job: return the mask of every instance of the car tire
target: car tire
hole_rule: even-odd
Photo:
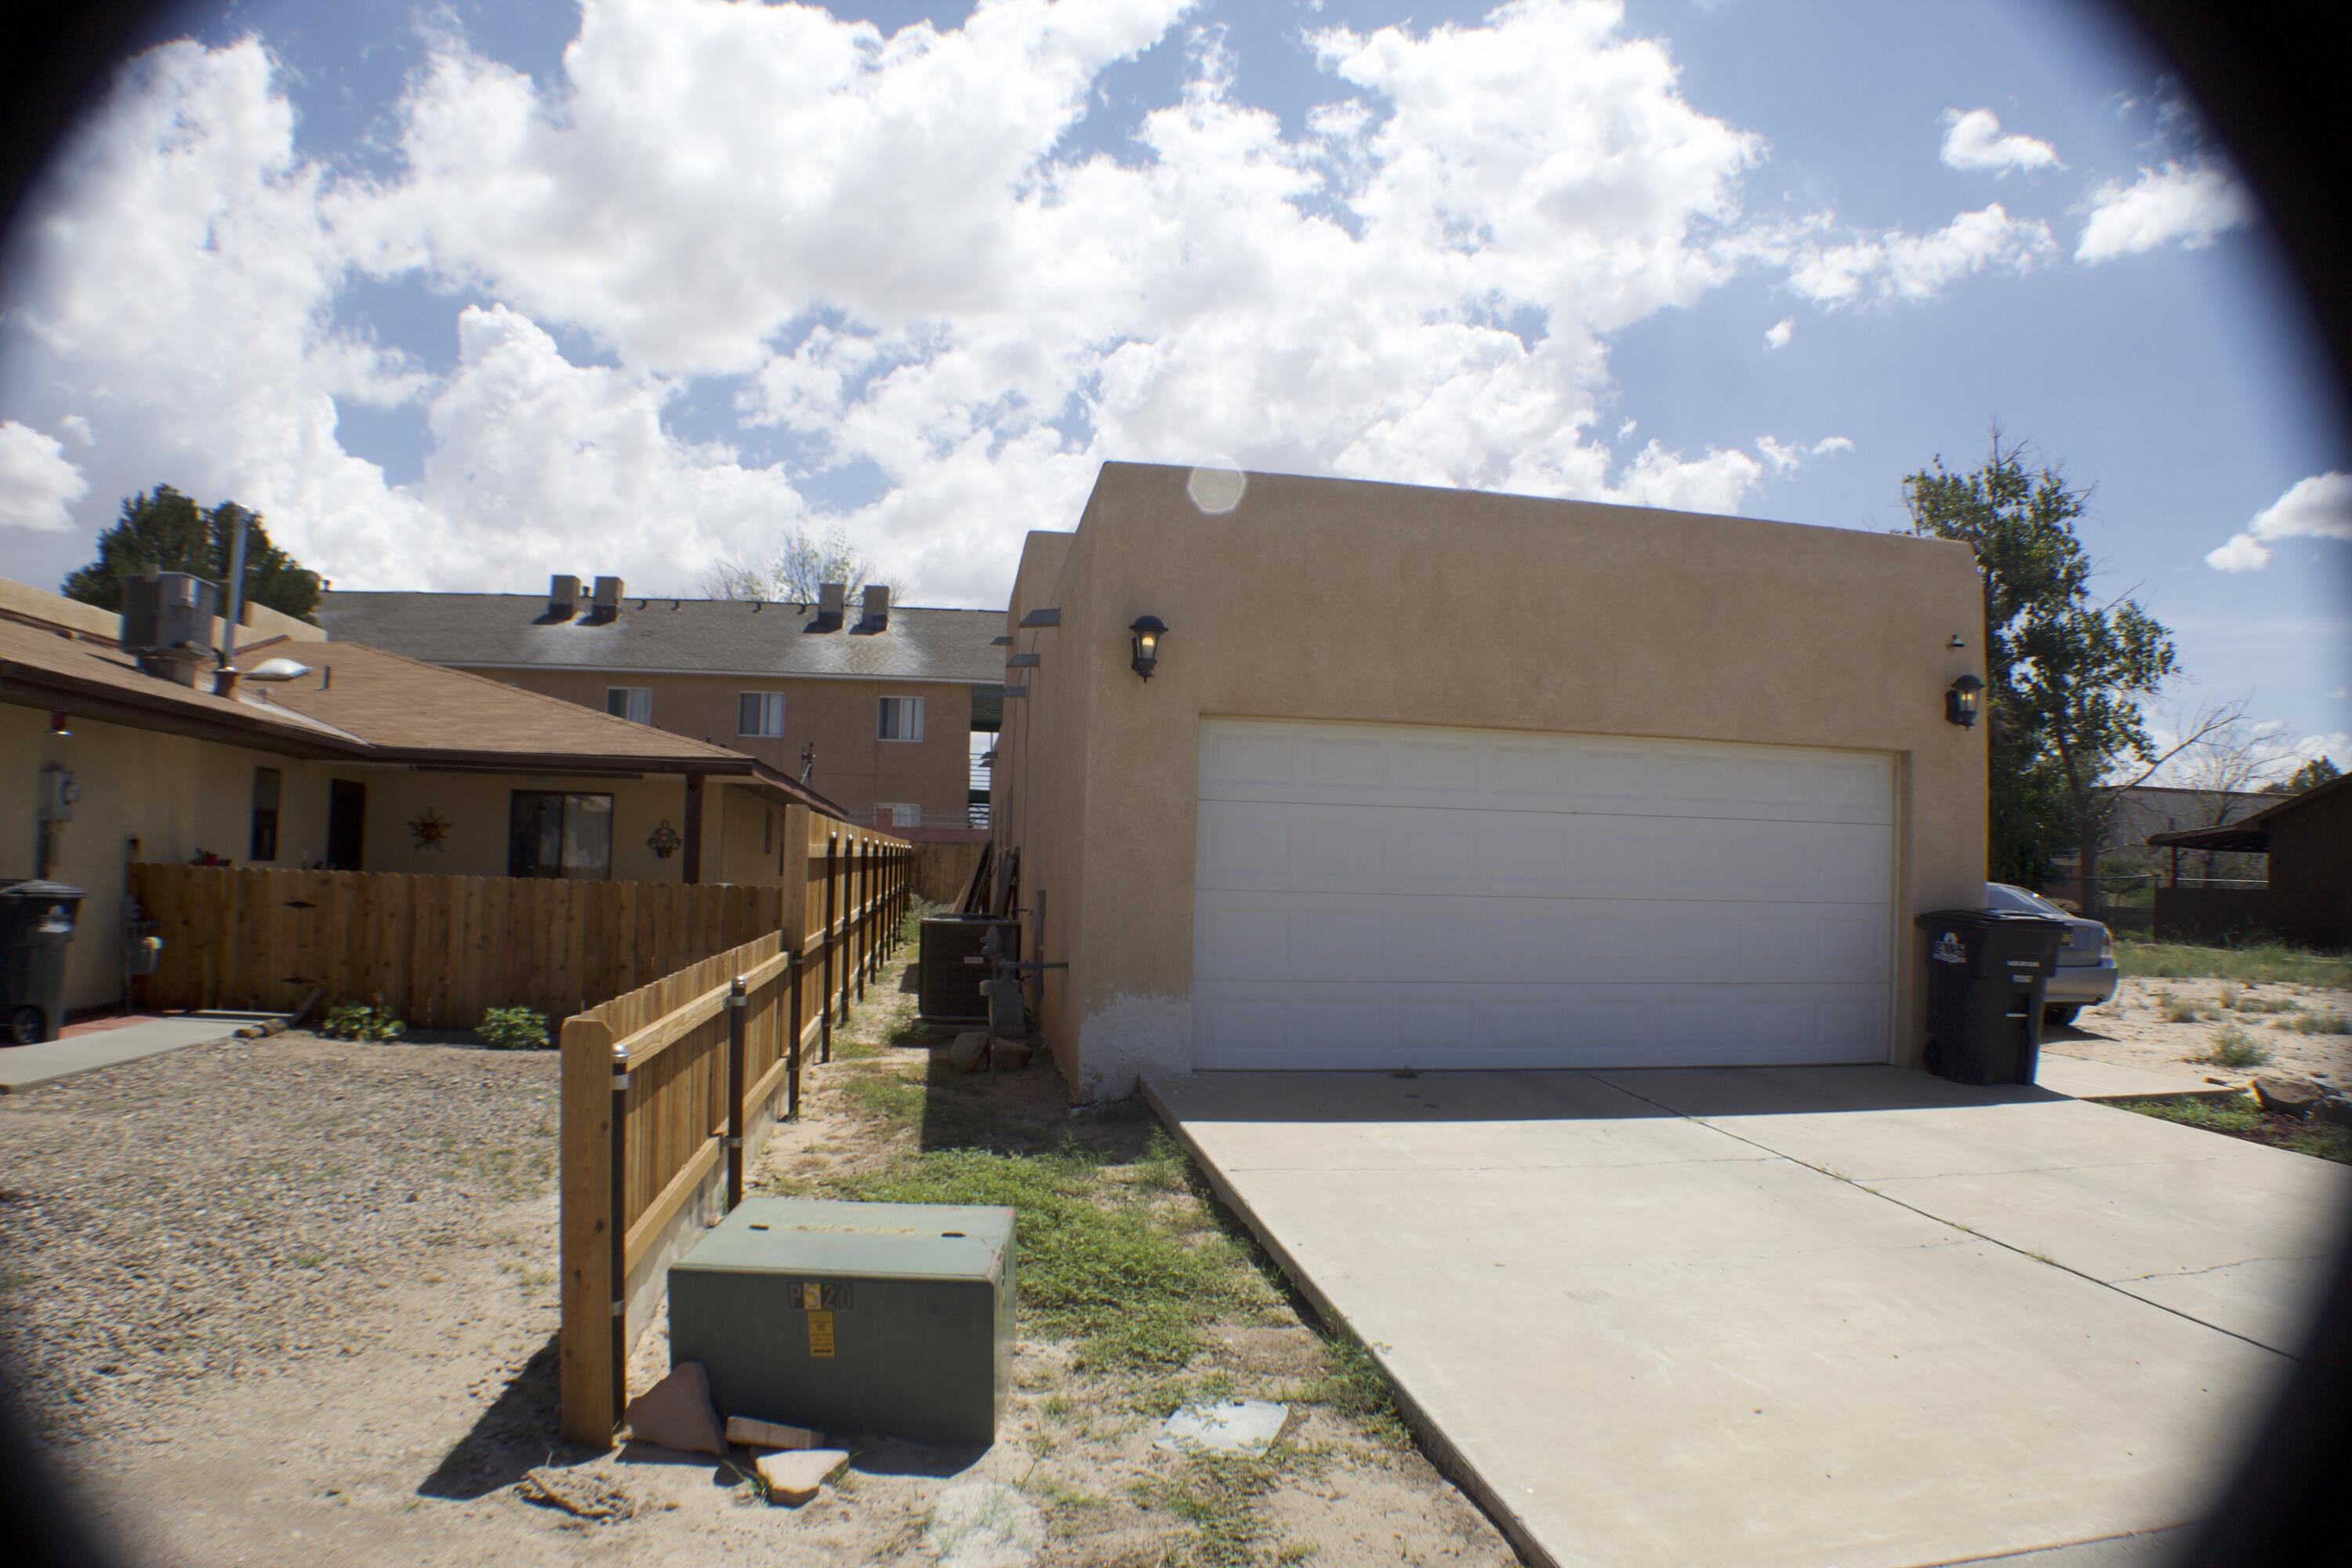
[[[2044,1007],[2043,1017],[2044,1026],[2062,1027],[2072,1026],[2082,1009],[2080,1005],[2065,1005]]]

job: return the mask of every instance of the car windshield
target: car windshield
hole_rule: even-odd
[[[2065,911],[2052,902],[2028,890],[2003,884],[1988,884],[1988,900],[1990,907],[2011,911],[2064,917]]]

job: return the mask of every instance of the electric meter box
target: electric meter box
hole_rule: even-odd
[[[670,1268],[668,1299],[672,1364],[697,1362],[705,1369],[718,1413],[806,1426],[834,1435],[873,1434],[943,1446],[991,1445],[1005,1405],[1014,1327],[1014,1212],[1010,1208],[751,1197],[743,1202]]]

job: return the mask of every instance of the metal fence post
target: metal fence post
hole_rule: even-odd
[[[841,866],[842,882],[841,963],[838,972],[840,985],[838,1003],[840,1021],[845,1027],[851,1013],[852,960],[854,946],[854,881],[851,874],[853,863],[849,853],[845,853]],[[829,1060],[829,1044],[825,1059]]]
[[[749,1000],[742,975],[733,977],[727,1000],[729,1037],[728,1047],[728,1128],[726,1139],[729,1210],[740,1205],[744,1194],[744,1098],[746,1082],[747,1026]]]
[[[856,996],[861,1005],[865,999],[867,973],[871,964],[873,950],[873,927],[872,868],[874,847],[869,840],[860,845],[856,880],[857,910],[857,928]]]
[[[818,1011],[821,1020],[819,1063],[829,1062],[833,1031],[832,997],[835,942],[835,868],[839,834],[828,836],[825,858],[824,926],[821,952],[821,984]]]

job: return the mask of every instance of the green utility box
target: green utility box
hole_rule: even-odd
[[[745,1200],[669,1270],[671,1363],[700,1363],[719,1412],[816,1428],[829,1434],[875,1434],[940,1445],[990,1445],[1005,1405],[1014,1322],[1014,1214],[1011,1208],[756,1198]]]

